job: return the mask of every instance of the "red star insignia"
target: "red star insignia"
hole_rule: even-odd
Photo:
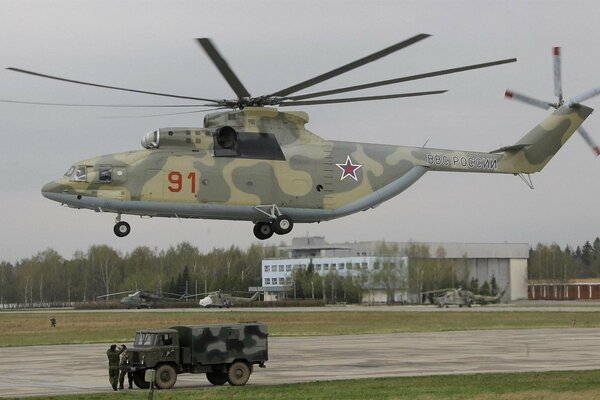
[[[340,179],[341,180],[342,180],[349,176],[358,182],[358,179],[355,172],[363,166],[358,164],[353,164],[351,160],[349,155],[348,155],[345,163],[343,164],[336,164],[342,171],[342,175]]]

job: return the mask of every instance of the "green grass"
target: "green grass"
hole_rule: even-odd
[[[14,313],[10,312],[0,312],[0,346],[10,346],[115,342],[130,342],[138,329],[166,327],[183,324],[198,324],[249,321],[260,321],[268,324],[270,336],[338,335],[438,331],[505,329],[587,327],[600,327],[600,312],[476,312],[396,312],[374,311],[348,312],[301,312],[297,311],[281,312],[248,312],[244,311],[224,312],[179,311],[167,312],[132,312],[57,312],[53,314],[37,312]],[[57,318],[57,328],[51,329],[49,321],[51,314]]]
[[[179,400],[194,399],[200,400],[229,399],[243,400],[330,399],[358,400],[369,399],[453,400],[457,399],[502,400],[530,400],[534,399],[555,400],[578,400],[600,398],[600,369],[587,371],[534,373],[459,375],[370,379],[342,381],[333,381],[282,385],[233,387],[227,386],[206,388],[194,390],[180,390],[156,391],[154,399],[159,400],[175,399]],[[116,393],[109,391],[105,393],[51,397],[65,400],[86,399],[101,400],[118,398],[124,400],[147,399],[147,391],[135,390]]]

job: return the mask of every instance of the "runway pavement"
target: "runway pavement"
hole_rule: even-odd
[[[256,368],[248,385],[266,385],[325,380],[466,373],[600,369],[600,328],[573,328],[566,329],[504,330],[334,336],[312,337],[274,337],[269,339],[269,360],[265,369]],[[0,397],[16,397],[113,391],[108,382],[106,350],[109,344],[65,345],[0,348]],[[183,374],[178,377],[176,388],[195,387],[201,390],[210,386],[204,375]]]

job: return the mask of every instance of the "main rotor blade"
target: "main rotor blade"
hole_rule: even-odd
[[[562,104],[563,93],[562,92],[561,68],[560,47],[553,47],[553,66],[554,88],[554,93],[556,97],[557,95],[558,99],[559,104]]]
[[[191,114],[201,113],[208,112],[212,112],[218,110],[225,109],[229,109],[229,107],[215,107],[217,108],[206,109],[202,109],[198,110],[181,112],[169,113],[164,113],[152,114],[142,115],[110,116],[99,117],[101,118],[108,119],[124,119],[143,118],[147,118],[178,115]]]
[[[238,97],[238,98],[251,97],[250,93],[247,90],[232,70],[213,44],[211,40],[207,38],[199,38],[197,41],[218,69]]]
[[[349,98],[329,99],[317,100],[295,101],[284,102],[279,105],[283,107],[288,106],[303,106],[308,105],[331,104],[355,102],[379,100],[408,97],[413,97],[429,95],[441,94],[447,92],[447,90],[441,90],[437,91],[418,92],[398,94],[374,96],[358,97]]]
[[[209,107],[220,107],[216,104],[187,104],[165,105],[150,105],[118,104],[87,104],[65,103],[39,102],[0,99],[0,103],[24,104],[29,105],[57,106],[72,107],[87,107],[110,108],[186,108]]]
[[[290,94],[294,93],[332,78],[384,57],[394,52],[407,47],[424,39],[430,36],[429,34],[420,34],[382,50],[333,70],[295,85],[271,94],[271,95],[264,97],[284,97]]]
[[[505,97],[511,99],[515,100],[543,109],[547,109],[555,107],[554,104],[540,100],[527,96],[514,92],[510,90],[506,90]]]
[[[589,145],[596,154],[597,156],[600,155],[600,147],[592,138],[589,134],[584,128],[580,126],[578,129],[579,132],[588,145]]]
[[[5,69],[7,69],[12,71],[31,75],[49,79],[72,83],[89,86],[104,88],[123,91],[160,96],[174,98],[193,100],[206,101],[217,103],[221,100],[216,100],[196,97],[176,95],[163,93],[146,91],[113,86],[105,85],[82,81],[73,80],[45,74],[35,72],[13,67],[10,67]]]
[[[489,67],[514,62],[518,60],[515,58],[496,61],[448,69],[409,76],[393,79],[374,82],[366,84],[358,85],[336,89],[288,97],[290,99],[299,100],[330,95],[382,86],[398,83],[428,78],[437,76],[451,74],[471,70]]]

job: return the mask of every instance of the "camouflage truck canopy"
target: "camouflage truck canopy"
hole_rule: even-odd
[[[176,326],[171,328],[179,333],[180,347],[189,348],[189,352],[182,354],[182,362],[188,364],[200,364],[231,363],[236,360],[242,359],[251,362],[263,362],[268,360],[268,347],[267,342],[268,334],[266,325],[260,324],[242,323],[244,324],[228,324],[192,326]]]

